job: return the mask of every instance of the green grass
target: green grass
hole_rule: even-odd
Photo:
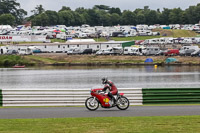
[[[119,41],[128,41],[139,40],[143,40],[155,38],[159,38],[163,36],[137,36],[135,37],[110,37],[110,40]],[[93,39],[97,42],[104,42],[108,41],[104,38],[103,37],[99,38],[98,39],[96,38]]]
[[[171,30],[173,35],[171,36],[174,37],[195,37],[197,35],[194,31],[182,30]]]
[[[51,39],[52,44],[53,43],[56,42],[65,43],[66,41],[67,40],[55,39]]]
[[[155,29],[152,31],[160,32],[161,35],[165,34],[168,35],[164,37],[175,37],[173,38],[182,37],[196,37],[197,35],[197,33],[193,31],[186,30],[182,30],[174,29],[176,30],[168,29],[170,30],[166,29]]]
[[[14,66],[15,64],[24,65],[30,66],[34,65],[34,63],[29,61],[24,58],[24,56],[14,55],[0,55],[0,66],[6,66],[4,67]]]
[[[90,133],[88,132],[95,133],[113,133],[117,132],[122,133],[178,133],[176,132],[185,133],[198,133],[200,130],[200,116],[157,116],[155,117],[99,117],[93,118],[95,117],[89,118],[59,118],[37,119],[0,119],[0,133],[37,133],[39,132],[44,133]]]
[[[92,38],[97,42],[107,42],[106,38],[102,37],[98,38]]]
[[[111,40],[120,41],[126,41],[139,40],[143,40],[155,38],[159,38],[162,36],[138,36],[134,37],[111,37]]]
[[[25,57],[27,58],[25,59],[28,59],[36,62],[37,64],[41,63],[44,64],[42,63],[51,64],[56,63],[56,61],[52,59],[48,58],[44,58],[39,56],[30,55]]]
[[[18,42],[19,46],[21,44],[28,44],[26,43],[32,44],[43,43],[41,42]],[[13,44],[17,44],[15,43],[13,42]]]
[[[197,35],[198,34],[193,31],[183,30],[172,30],[160,29],[156,29],[152,31],[157,31],[161,33],[161,35],[161,36],[143,36],[127,37],[110,37],[110,40],[119,41],[126,41],[139,40],[143,40],[156,38],[165,37],[175,37],[173,38],[182,37],[196,37]],[[95,41],[102,42],[106,42],[107,40],[105,38],[101,37],[102,38],[94,38]],[[166,32],[167,36],[162,36],[164,34],[165,34]]]

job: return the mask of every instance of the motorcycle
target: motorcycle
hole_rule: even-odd
[[[124,93],[117,93],[116,97],[115,95],[114,95],[116,103],[114,103],[114,102],[103,90],[102,92],[102,88],[98,88],[96,89],[91,89],[90,94],[91,92],[91,97],[87,98],[85,102],[85,105],[88,110],[93,111],[94,111],[99,108],[99,104],[100,104],[102,108],[109,108],[116,107],[121,110],[126,110],[129,106],[129,101],[124,95]]]

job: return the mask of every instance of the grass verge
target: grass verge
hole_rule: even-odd
[[[54,132],[59,133],[68,133],[72,132],[81,133],[87,133],[91,132],[96,133],[107,133],[120,132],[129,133],[133,132],[154,133],[175,133],[179,132],[190,133],[198,133],[200,130],[200,116],[157,116],[153,117],[110,117],[82,118],[59,118],[37,119],[0,119],[0,132],[5,133],[9,132],[10,133],[14,132],[15,133],[35,133],[39,132],[48,133]]]
[[[34,64],[34,63],[30,61],[25,59],[24,56],[14,55],[1,55],[0,58],[0,66],[11,67],[9,66],[14,66],[16,64],[29,66],[33,66]]]
[[[152,31],[160,32],[161,35],[165,34],[166,36],[164,37],[175,37],[173,38],[182,37],[196,37],[197,35],[197,33],[193,31],[186,30],[174,29],[175,30],[171,29],[170,30],[166,29],[155,29]]]
[[[55,60],[51,59],[47,57],[44,58],[39,56],[29,55],[30,56],[26,56],[24,57],[28,60],[30,60],[36,63],[37,64],[52,64],[58,62]]]
[[[136,64],[140,64],[149,65],[144,63],[147,57],[148,58],[152,58],[154,63],[164,63],[167,57],[165,56],[124,56],[109,56],[83,55],[73,55],[61,54],[47,53],[45,54],[40,54],[23,56],[11,55],[1,55],[0,58],[0,66],[8,67],[17,64],[29,66],[33,66],[52,65],[60,65],[73,63],[79,65],[87,65],[85,64],[97,65],[102,66],[99,64],[110,64],[108,65],[122,64],[126,65],[127,64],[132,64],[132,65]],[[195,64],[199,65],[200,63],[199,57],[187,57],[175,56],[176,59],[181,63],[190,65]]]

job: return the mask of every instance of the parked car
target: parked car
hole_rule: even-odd
[[[196,51],[192,53],[191,54],[192,58],[194,56],[199,56],[200,58],[200,50],[198,51]]]
[[[80,50],[80,54],[92,54],[93,53],[93,49],[89,48],[88,48],[86,49],[85,49],[81,51]]]
[[[18,51],[16,50],[8,50],[7,54],[10,55],[14,54],[18,54]]]
[[[171,50],[166,50],[168,51],[164,53],[165,56],[172,55],[179,55],[179,49],[169,49]]]
[[[19,50],[19,54],[22,55],[32,55],[33,53],[32,49],[28,48],[22,48]]]
[[[182,56],[191,56],[192,53],[195,52],[195,49],[186,49],[188,50],[185,50],[179,54]]]
[[[43,52],[39,49],[35,49],[34,48],[33,53],[40,53]]]
[[[112,49],[103,49],[98,51],[97,50],[96,55],[111,55],[112,53]]]
[[[109,48],[97,51],[96,54],[99,55],[119,55],[123,54],[123,48],[121,47],[109,47]]]
[[[161,55],[165,55],[165,53],[169,50],[161,50],[156,54],[157,56]]]
[[[67,53],[68,55],[77,54],[78,54],[82,51],[78,48],[72,48],[68,50]]]
[[[190,54],[196,51],[199,51],[200,49],[198,46],[183,46],[180,50],[180,52],[179,50],[180,55],[184,55],[184,56],[188,55],[192,55]]]
[[[101,49],[97,51],[96,54],[97,55],[102,55],[104,53],[104,49]]]

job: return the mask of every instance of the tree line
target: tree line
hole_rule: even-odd
[[[123,11],[119,8],[111,7],[104,5],[96,5],[90,9],[86,9],[82,7],[71,10],[71,7],[64,6],[58,11],[49,10],[45,10],[42,5],[38,5],[31,11],[34,15],[24,18],[28,14],[25,10],[20,8],[20,3],[17,3],[16,0],[0,0],[0,24],[6,24],[13,25],[20,24],[25,21],[31,21],[33,26],[44,26],[59,25],[74,26],[78,26],[84,24],[88,24],[92,26],[111,26],[120,24],[121,25],[129,25],[146,24],[150,25],[157,24],[192,24],[199,23],[200,19],[200,3],[195,6],[191,6],[183,11],[181,8],[174,8],[172,9],[164,8],[161,12],[160,9],[155,10],[151,10],[147,5],[142,9],[137,8],[133,11],[127,10],[123,10]]]

